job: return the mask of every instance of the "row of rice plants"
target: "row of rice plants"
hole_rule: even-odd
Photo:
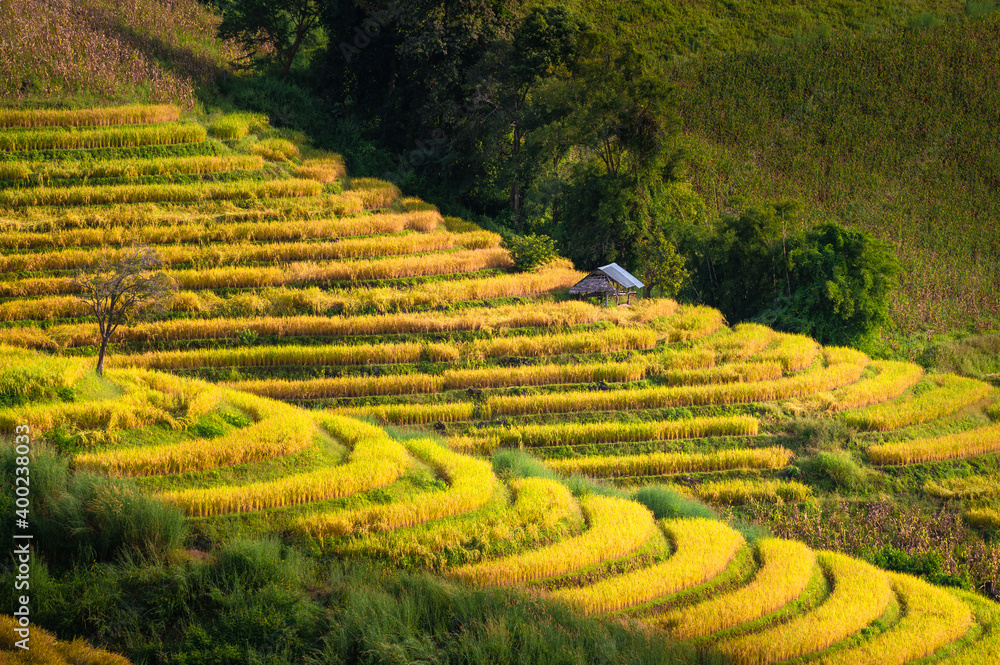
[[[235,486],[219,486],[202,489],[189,489],[160,493],[159,498],[179,507],[191,516],[204,516],[269,509],[353,495],[360,492],[388,485],[398,479],[410,465],[410,459],[404,447],[380,429],[363,422],[337,416],[319,415],[318,424],[340,440],[349,441],[353,449],[346,464],[287,476],[267,482],[259,482]]]
[[[989,384],[973,379],[951,375],[939,375],[930,378],[937,386],[921,393],[875,404],[853,411],[846,412],[841,416],[851,426],[870,431],[887,431],[919,423],[927,422],[955,412],[984,398],[993,390]]]
[[[0,321],[43,320],[59,317],[76,316],[86,316],[93,313],[77,297],[69,295],[37,298],[21,298],[0,303]],[[52,336],[29,328],[0,330],[0,338],[4,343],[35,348],[55,348]],[[35,339],[48,339],[40,346],[35,344]],[[90,339],[94,340],[94,335],[90,334]]]
[[[334,294],[333,302],[347,314],[368,310],[379,312],[416,310],[460,302],[489,300],[494,298],[535,296],[566,288],[582,279],[583,275],[566,262],[556,261],[533,273],[508,274],[491,277],[424,283],[405,291],[390,287],[349,289]],[[501,259],[509,261],[505,254]]]
[[[859,408],[875,404],[898,397],[915,385],[923,375],[923,369],[918,365],[912,363],[896,361],[873,361],[870,366],[877,374],[830,392],[816,395],[809,401],[819,408],[836,411]]]
[[[58,109],[0,109],[0,127],[23,127],[28,128],[48,126],[95,126],[141,124],[146,124],[175,121],[180,117],[180,108],[173,105],[126,105],[112,107],[66,110]]]
[[[438,229],[442,222],[440,214],[435,211],[418,211],[405,213],[374,213],[342,218],[270,221],[226,222],[212,219],[197,223],[151,224],[122,224],[96,228],[76,228],[54,229],[45,232],[17,231],[0,231],[0,248],[12,250],[73,247],[118,246],[140,243],[151,245],[182,243],[288,242],[315,239],[331,240],[350,237],[396,234],[406,231],[429,232]]]
[[[293,168],[293,172],[296,177],[313,179],[323,183],[333,182],[346,176],[346,168],[343,159],[340,155],[331,154],[326,156],[307,158]]]
[[[747,361],[749,362],[736,362],[700,369],[684,369],[655,372],[673,386],[683,386],[747,382],[757,382],[777,380],[783,376],[784,370],[781,364],[775,361],[761,362]]]
[[[474,417],[477,406],[471,402],[455,402],[440,404],[410,404],[341,408],[334,411],[342,415],[372,418],[383,424],[410,425],[418,425],[439,422],[457,422],[470,420]]]
[[[320,539],[401,528],[474,510],[487,502],[497,487],[498,481],[488,462],[451,452],[430,439],[407,440],[404,445],[414,455],[431,466],[448,481],[450,487],[442,492],[429,492],[411,497],[405,501],[331,513],[318,513],[302,517],[295,523],[298,529],[311,537]]]
[[[980,528],[996,530],[1000,528],[1000,510],[993,508],[977,508],[968,510],[965,514],[965,519],[972,525]]]
[[[237,112],[224,115],[212,121],[208,128],[212,135],[225,140],[237,140],[245,137],[252,132],[261,131],[268,128],[270,121],[266,115],[258,113],[246,112]]]
[[[62,425],[84,431],[103,431],[103,440],[115,440],[117,432],[159,423],[174,424],[175,420],[169,411],[151,402],[146,394],[125,394],[116,400],[70,402],[38,403],[14,408],[0,409],[0,429],[11,433],[17,425],[29,425],[33,432],[46,432]]]
[[[828,348],[825,352],[828,364],[825,368],[772,381],[698,386],[684,386],[598,392],[572,392],[522,396],[496,396],[489,398],[486,404],[493,415],[513,415],[603,410],[642,409],[713,404],[745,403],[798,397],[836,388],[859,379],[868,360],[864,354],[851,350]]]
[[[995,424],[953,434],[873,445],[867,449],[866,453],[871,463],[883,465],[900,465],[969,457],[990,453],[1000,450],[1000,425]]]
[[[399,395],[440,392],[445,387],[442,377],[416,373],[371,377],[362,377],[356,376],[302,380],[259,380],[225,383],[227,387],[277,399],[290,400],[309,400],[340,397],[354,397]]]
[[[332,242],[299,241],[263,244],[244,242],[203,246],[191,245],[174,245],[157,248],[157,255],[165,265],[209,262],[219,264],[313,260],[335,260],[412,254],[457,249],[483,249],[499,247],[500,237],[491,233],[452,234],[444,233],[410,234],[387,237],[353,238]],[[0,269],[7,272],[73,269],[94,264],[102,260],[117,261],[126,250],[117,248],[82,248],[8,255],[0,257]]]
[[[699,499],[717,504],[738,505],[763,502],[776,503],[784,501],[799,502],[808,500],[812,495],[811,487],[795,481],[731,479],[701,483],[695,489],[695,493]]]
[[[476,340],[470,343],[436,343],[424,344],[413,342],[390,344],[366,344],[339,346],[261,346],[246,348],[170,351],[159,351],[138,355],[117,357],[115,361],[118,365],[162,369],[189,369],[201,367],[238,367],[300,365],[345,365],[411,363],[425,358],[435,362],[446,362],[464,358],[479,359],[486,355],[501,355],[508,339],[524,339],[529,341],[521,347],[522,355],[538,353],[553,354],[570,353],[584,346],[592,351],[610,352],[630,348],[656,341],[640,329],[613,328],[599,332],[544,335],[521,338],[497,338],[500,343],[495,347],[489,343],[494,340]]]
[[[548,467],[563,474],[579,473],[593,477],[615,477],[672,475],[681,473],[706,472],[740,469],[774,469],[786,467],[794,457],[794,452],[781,447],[737,448],[704,453],[690,453],[664,452],[636,455],[608,456],[594,456],[546,461]]]
[[[0,614],[0,659],[7,663],[17,663],[53,665],[131,665],[131,661],[121,655],[89,646],[83,638],[76,638],[70,642],[59,641],[54,634],[35,625],[30,626],[30,648],[17,645],[19,635],[17,631],[25,629],[16,617]],[[16,652],[27,655],[12,656]]]
[[[874,638],[848,649],[838,650],[815,661],[819,665],[904,665],[931,655],[942,647],[962,637],[972,626],[973,618],[968,606],[944,590],[914,577],[897,573],[890,573],[890,582],[906,613],[895,626]]]
[[[620,363],[551,364],[509,368],[493,367],[474,369],[448,369],[443,374],[443,386],[449,389],[474,388],[495,388],[500,387],[595,382],[626,382],[642,380],[646,374],[647,364],[641,359]]]
[[[38,354],[0,344],[0,404],[17,405],[32,401],[40,401],[58,396],[60,392],[68,388],[90,371],[90,363],[85,360],[42,356]]]
[[[628,442],[721,436],[752,436],[758,434],[759,422],[754,416],[735,416],[692,418],[668,421],[630,422],[565,423],[550,425],[526,425],[509,428],[492,428],[478,431],[475,436],[453,440],[451,446],[465,450],[473,450],[477,452],[489,452],[499,447],[583,445],[587,444]]]
[[[681,348],[667,347],[655,361],[662,371],[672,371],[706,369],[714,367],[718,360],[718,355],[715,350],[706,346],[696,346],[689,348]]]
[[[423,374],[395,374],[373,377],[345,377],[297,380],[256,380],[227,383],[228,387],[278,399],[305,400],[328,398],[397,395],[440,392],[446,389],[483,385],[467,380],[469,375],[496,376],[488,383],[498,383],[506,385],[529,385],[517,382],[521,376],[535,379],[548,376],[554,383],[561,377],[583,380],[636,380],[631,375],[643,373],[640,365],[637,372],[633,365],[623,364],[601,370],[599,366],[590,372],[534,374],[521,371],[532,367],[513,370],[502,368],[485,368],[481,370],[447,370],[442,377]],[[439,360],[443,358],[452,359],[446,353],[447,345],[433,345],[428,347],[426,355]],[[462,374],[462,380],[456,383],[451,380],[451,372]],[[568,368],[583,369],[589,366],[562,366]],[[619,368],[624,371],[616,373]]]
[[[201,142],[208,136],[205,128],[196,123],[177,123],[175,124],[121,126],[107,128],[75,130],[51,129],[8,132],[0,132],[0,151],[115,148]]]
[[[423,283],[406,290],[388,287],[347,289],[329,292],[325,300],[328,308],[338,307],[346,314],[368,310],[379,312],[420,310],[460,302],[489,300],[495,298],[536,296],[567,287],[579,281],[581,274],[564,264],[546,267],[536,273],[521,273],[479,278]],[[0,303],[0,320],[9,321],[87,315],[87,311],[76,299],[69,296],[51,296],[32,299],[17,300]],[[224,270],[217,274],[210,271],[202,271],[201,279],[206,283],[215,282],[219,288],[240,284],[250,286],[271,281],[305,280],[317,277],[317,269],[312,263],[298,265],[299,274],[290,277],[287,270],[240,269]],[[43,278],[0,284],[9,295],[16,295],[58,288],[68,290],[73,288],[70,280]],[[504,252],[492,258],[501,261],[510,261]],[[481,256],[469,259],[474,262],[483,260]],[[475,250],[493,252],[497,250]]]
[[[315,220],[360,213],[363,208],[355,196],[347,200],[342,193],[313,197],[286,199],[263,199],[234,202],[216,200],[184,202],[131,203],[105,207],[83,206],[68,206],[60,208],[55,216],[50,209],[23,208],[16,210],[5,210],[0,218],[0,230],[7,231],[19,230],[43,232],[51,228],[77,229],[204,224],[225,224],[257,221],[262,222]],[[400,213],[436,210],[428,204],[421,202],[408,206],[400,206]]]
[[[820,350],[818,343],[810,337],[783,333],[776,333],[774,345],[756,355],[754,359],[760,362],[780,362],[785,372],[801,370],[811,366]]]
[[[212,411],[221,404],[225,396],[225,391],[214,384],[194,379],[184,379],[170,374],[136,369],[130,370],[115,370],[110,373],[121,386],[122,380],[134,382],[159,394],[174,398],[173,411],[184,410],[187,420],[192,421]]]
[[[658,340],[658,334],[655,330],[640,327],[628,328],[615,327],[597,331],[579,332],[529,336],[508,336],[474,340],[463,348],[463,356],[475,360],[498,357],[531,357],[575,354],[610,353],[616,351],[646,349],[654,347]]]
[[[313,442],[314,422],[307,412],[276,401],[240,393],[231,393],[226,397],[231,403],[249,413],[256,422],[248,428],[237,430],[209,442],[201,439],[172,444],[141,447],[114,448],[98,452],[78,454],[73,460],[78,468],[97,470],[120,476],[140,476],[197,471],[258,461],[291,454],[303,450]]]
[[[490,585],[508,585],[528,582],[566,574],[602,562],[620,558],[639,549],[655,535],[657,527],[652,514],[642,505],[630,500],[591,494],[579,499],[588,522],[588,529],[582,534],[542,548],[494,560],[458,567],[450,574],[457,579],[472,583]]]
[[[137,202],[200,201],[215,200],[251,200],[263,198],[318,196],[322,193],[322,184],[312,180],[291,178],[283,180],[254,180],[223,182],[202,182],[189,184],[119,185],[103,186],[41,187],[26,189],[13,189],[0,192],[0,205],[17,207],[45,205],[52,206],[81,205],[101,205]]]
[[[180,288],[194,290],[232,288],[259,288],[332,281],[377,280],[443,274],[456,274],[473,271],[507,268],[512,264],[506,249],[499,248],[467,250],[436,254],[431,261],[423,255],[318,263],[310,261],[296,262],[271,266],[231,266],[214,268],[165,271]],[[73,294],[80,290],[72,277],[53,277],[49,278],[31,278],[0,283],[0,297]],[[275,249],[270,246],[261,246],[253,251],[263,254],[274,253]],[[348,298],[334,293],[329,300],[344,302]]]
[[[554,597],[590,614],[611,612],[644,604],[663,596],[696,586],[714,577],[724,570],[739,550],[746,544],[742,535],[720,521],[697,518],[665,520],[660,524],[672,542],[674,553],[666,561],[621,575],[612,576],[587,586],[556,591]]]
[[[945,478],[938,481],[929,480],[925,483],[923,488],[926,493],[944,499],[966,499],[987,498],[1000,496],[1000,475],[972,475],[967,477],[955,478]]]
[[[775,337],[774,331],[768,327],[752,323],[742,323],[733,327],[730,333],[706,345],[717,353],[718,361],[727,362],[736,362],[744,360],[756,355],[765,350]]]
[[[509,550],[513,543],[554,534],[563,521],[576,516],[578,512],[576,501],[567,486],[552,480],[540,478],[521,478],[510,481],[510,488],[516,497],[510,505],[505,494],[502,503],[493,506],[488,503],[481,508],[463,515],[390,532],[380,532],[337,545],[337,554],[420,562],[427,568],[442,570],[458,552],[464,558],[481,559],[490,544]],[[463,546],[471,541],[483,545],[473,550]]]
[[[347,316],[307,316],[195,319],[179,319],[164,321],[134,323],[117,331],[118,339],[129,341],[171,341],[230,338],[244,330],[272,337],[367,335],[492,330],[533,327],[552,328],[580,325],[602,320],[611,312],[576,301],[565,301],[557,303],[540,302],[531,304],[465,308],[455,312],[432,312]],[[94,330],[91,324],[70,324],[51,327],[51,332],[70,347],[94,344]],[[276,295],[287,298],[295,308],[308,307],[322,310],[325,303],[325,293],[316,288],[308,291],[290,291]]]
[[[663,325],[665,339],[670,343],[692,341],[703,338],[720,329],[724,324],[724,319],[720,311],[709,307],[693,305],[681,305],[676,308],[676,315]]]
[[[693,606],[675,609],[656,617],[656,624],[680,639],[689,639],[707,635],[756,620],[792,602],[804,592],[816,568],[817,562],[815,552],[800,542],[768,538],[757,540],[756,546],[760,565],[752,581],[740,588],[704,601]]]
[[[784,661],[824,649],[863,629],[882,615],[892,600],[893,592],[886,573],[868,564],[839,553],[822,552],[816,557],[834,586],[832,592],[820,606],[785,623],[743,636],[722,640],[715,647],[738,665],[764,665]]]
[[[394,344],[365,344],[338,346],[268,346],[216,349],[155,352],[132,356],[119,356],[112,359],[116,365],[171,370],[205,367],[270,367],[290,365],[349,365],[411,363],[421,360],[426,354],[430,359],[454,360],[455,354],[450,345],[442,344],[421,344],[414,341]]]
[[[375,209],[387,207],[401,197],[401,191],[395,184],[389,181],[373,178],[351,178],[350,183],[350,190],[344,193],[349,197],[356,199],[364,209]]]
[[[244,170],[258,170],[264,167],[262,158],[255,155],[229,155],[223,156],[206,155],[179,157],[123,159],[92,161],[65,160],[45,162],[26,162],[14,161],[0,162],[0,180],[26,180],[30,178],[106,178],[174,175],[175,174],[196,175]]]

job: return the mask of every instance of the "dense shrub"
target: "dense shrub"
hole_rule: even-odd
[[[510,253],[516,269],[521,272],[531,272],[556,259],[557,255],[554,240],[544,235],[531,234],[527,235],[507,234],[503,240],[503,245]]]

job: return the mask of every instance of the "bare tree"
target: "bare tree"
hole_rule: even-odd
[[[141,311],[165,305],[168,295],[176,289],[176,285],[168,275],[159,269],[162,263],[155,251],[147,247],[133,247],[125,250],[117,259],[104,258],[93,267],[79,271],[73,281],[78,290],[77,297],[93,312],[98,322],[101,342],[96,371],[99,376],[103,374],[103,366],[108,344],[113,334],[121,324]]]

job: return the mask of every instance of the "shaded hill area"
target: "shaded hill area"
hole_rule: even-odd
[[[670,67],[669,78],[677,84],[685,132],[680,142],[695,154],[691,176],[705,199],[715,210],[724,210],[732,198],[763,201],[790,198],[803,202],[801,224],[837,219],[891,241],[906,268],[893,308],[893,319],[906,330],[995,326],[1000,312],[998,258],[1000,254],[1000,146],[994,129],[999,119],[1000,20],[976,22],[963,22],[928,30],[906,30],[879,38],[838,38],[686,60]]]

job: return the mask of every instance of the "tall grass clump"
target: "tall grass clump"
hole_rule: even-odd
[[[709,506],[696,499],[679,492],[674,488],[666,485],[648,485],[638,490],[635,495],[635,499],[651,510],[657,520],[681,518],[698,518],[710,520],[718,519],[716,512]]]
[[[31,526],[35,546],[44,551],[48,562],[60,568],[111,560],[129,554],[161,558],[181,545],[186,534],[186,524],[180,511],[140,492],[128,482],[85,472],[70,472],[67,460],[50,449],[36,442],[31,461]],[[0,474],[13,488],[17,456],[14,446],[5,446],[0,453]],[[11,492],[0,497],[0,506],[13,515],[15,495]],[[6,521],[0,531],[12,541],[13,521]]]

